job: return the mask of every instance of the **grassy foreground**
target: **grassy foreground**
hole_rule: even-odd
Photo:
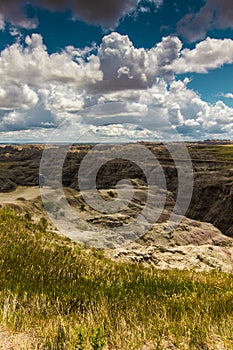
[[[30,222],[30,217],[19,217],[13,212],[6,209],[0,209],[0,320],[3,325],[12,331],[25,332],[33,338],[33,349],[73,349],[88,350],[113,349],[128,350],[139,349],[146,344],[152,344],[151,349],[169,349],[161,343],[169,340],[179,349],[216,349],[215,344],[216,339],[221,340],[221,344],[225,344],[225,349],[233,349],[233,276],[221,272],[197,273],[189,271],[159,271],[131,264],[117,264],[105,258],[101,252],[80,246],[47,231],[43,220],[37,225]]]

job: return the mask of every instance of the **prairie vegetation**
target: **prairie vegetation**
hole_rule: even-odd
[[[1,324],[12,332],[24,332],[32,338],[32,349],[83,349],[87,350],[114,349],[126,350],[141,349],[168,349],[168,343],[175,349],[216,349],[216,341],[220,341],[224,349],[232,349],[233,339],[233,311],[232,307],[233,297],[233,276],[221,272],[197,273],[190,271],[159,271],[152,268],[147,268],[134,264],[118,264],[107,259],[101,251],[81,246],[46,230],[45,218],[37,224],[32,223],[28,216],[20,217],[8,209],[0,209],[0,260],[1,264],[0,305],[0,316]]]

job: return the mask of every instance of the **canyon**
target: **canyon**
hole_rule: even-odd
[[[176,160],[170,151],[172,147],[163,144],[145,142],[141,144],[153,154],[158,162],[157,167],[161,167],[165,180],[158,189],[165,197],[165,205],[155,224],[142,235],[130,240],[120,242],[120,246],[111,246],[112,232],[118,227],[129,224],[142,212],[147,200],[147,191],[148,179],[140,167],[132,161],[120,158],[105,159],[105,150],[106,146],[102,146],[103,158],[96,179],[96,187],[100,196],[109,205],[117,199],[118,192],[117,185],[121,180],[130,179],[133,189],[133,195],[131,204],[118,213],[100,213],[85,202],[82,194],[79,190],[78,172],[84,158],[95,146],[86,144],[68,146],[66,145],[52,145],[48,146],[48,152],[55,150],[56,154],[62,154],[68,150],[61,170],[65,196],[69,204],[79,214],[79,229],[88,232],[94,226],[97,231],[106,233],[105,239],[108,248],[106,254],[116,260],[128,260],[154,266],[161,269],[174,268],[205,270],[216,269],[227,271],[232,271],[233,255],[233,219],[232,215],[233,199],[233,144],[220,143],[185,143],[190,159],[183,159],[176,150]],[[44,203],[40,200],[39,185],[39,176],[42,157],[45,151],[45,145],[0,145],[0,203],[12,207],[20,212],[27,210],[33,215],[38,217],[44,215]],[[176,201],[179,190],[179,171],[178,167],[190,173],[193,179],[193,190],[190,203],[180,224],[168,233],[166,225],[168,218],[175,209]],[[51,214],[65,221],[67,213],[63,210],[61,198],[59,204],[54,205],[47,201],[50,205],[45,209]],[[53,162],[48,158],[49,162],[45,168],[45,172],[56,174],[57,168],[56,158]],[[56,188],[59,184],[59,173],[57,177],[52,175],[52,183],[45,183],[46,187]],[[185,167],[185,161],[191,161],[192,169]],[[92,241],[87,239],[86,244],[95,245]],[[88,183],[89,175],[87,169],[86,179]],[[180,145],[174,144],[175,149]],[[121,192],[126,193],[124,187]]]

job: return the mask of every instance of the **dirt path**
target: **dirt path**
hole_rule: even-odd
[[[32,187],[28,187],[18,186],[16,190],[12,192],[4,193],[0,193],[0,203],[12,202],[15,201],[20,198],[24,198],[26,200],[31,200],[37,198],[39,195],[40,197],[40,188],[36,186]]]
[[[14,210],[19,213],[24,214],[29,211],[31,215],[34,222],[36,222],[43,216],[48,217],[43,206],[43,202],[41,196],[40,188],[37,186],[25,187],[27,186],[18,186],[16,190],[11,192],[5,193],[0,193],[0,206],[7,207]],[[47,195],[51,192],[53,193],[53,190],[49,188],[45,188]]]

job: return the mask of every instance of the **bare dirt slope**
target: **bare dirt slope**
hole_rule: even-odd
[[[18,186],[14,191],[6,193],[0,193],[0,203],[4,203],[13,202],[21,199],[30,200],[36,199],[39,195],[40,197],[40,188],[37,186]]]

